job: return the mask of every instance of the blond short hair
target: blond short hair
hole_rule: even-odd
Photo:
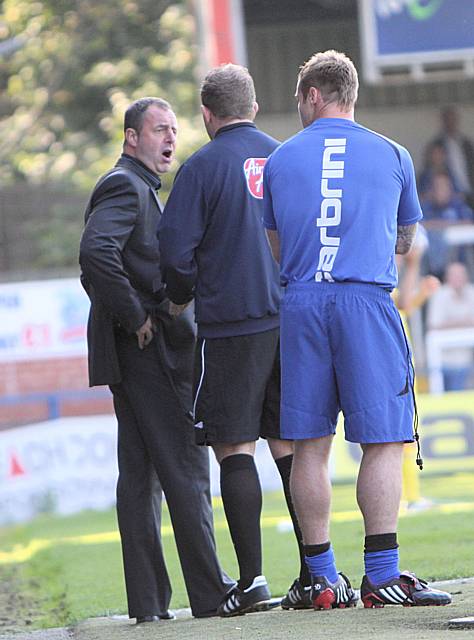
[[[299,83],[299,89],[305,99],[311,86],[318,88],[326,103],[337,103],[345,111],[350,111],[357,99],[359,83],[357,71],[351,59],[343,53],[331,50],[314,54],[306,63],[301,66],[298,77]]]

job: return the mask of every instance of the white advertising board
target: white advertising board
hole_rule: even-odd
[[[28,521],[41,512],[52,512],[65,515],[88,509],[106,509],[115,506],[115,493],[118,470],[116,461],[117,435],[116,418],[110,414],[84,417],[62,418],[0,432],[0,524]],[[257,462],[263,490],[275,490],[281,488],[280,477],[265,442],[260,440],[257,444]],[[213,495],[219,494],[219,467],[211,454],[211,488]]]
[[[114,415],[86,417],[63,418],[0,432],[0,524],[28,521],[40,512],[50,512],[69,514],[85,509],[105,509],[114,504],[117,472],[116,455],[116,423]]]
[[[81,286],[78,278],[0,284],[0,362],[81,356],[87,354],[86,330],[89,307],[89,300]]]
[[[63,418],[0,432],[0,524],[28,521],[41,512],[68,514],[87,509],[106,509],[114,506],[117,475],[116,450],[117,445],[116,420],[112,414],[85,417]],[[423,474],[444,474],[474,469],[474,392],[453,393],[437,395],[419,395],[418,400],[422,452],[425,464]],[[339,424],[330,461],[330,472],[333,480],[353,482],[356,478],[360,457],[360,446],[344,440],[343,425]],[[281,479],[264,440],[258,440],[256,462],[263,491],[281,490]],[[219,468],[211,452],[210,456],[211,488],[213,495],[219,495]],[[416,451],[413,446],[413,466]]]

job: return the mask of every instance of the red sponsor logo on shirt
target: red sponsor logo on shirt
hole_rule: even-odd
[[[263,171],[267,158],[249,158],[245,160],[243,168],[248,189],[252,196],[258,199],[263,199]]]

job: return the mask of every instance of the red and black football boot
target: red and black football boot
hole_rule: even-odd
[[[358,594],[352,589],[349,579],[343,574],[339,572],[339,577],[336,583],[331,583],[324,577],[314,577],[312,585],[312,596],[313,608],[316,610],[336,608],[344,608],[356,606],[358,599]]]
[[[446,605],[451,603],[451,595],[446,592],[431,588],[426,581],[418,578],[413,574],[409,572],[402,572],[400,576],[382,585],[376,586],[371,583],[367,576],[364,575],[361,586],[361,598],[365,608],[381,608],[387,605],[420,606],[439,606]]]

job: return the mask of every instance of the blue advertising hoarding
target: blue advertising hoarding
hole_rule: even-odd
[[[359,0],[361,23],[361,40],[364,53],[366,72],[369,80],[377,77],[379,71],[392,66],[453,61],[461,62],[474,60],[474,0]]]

